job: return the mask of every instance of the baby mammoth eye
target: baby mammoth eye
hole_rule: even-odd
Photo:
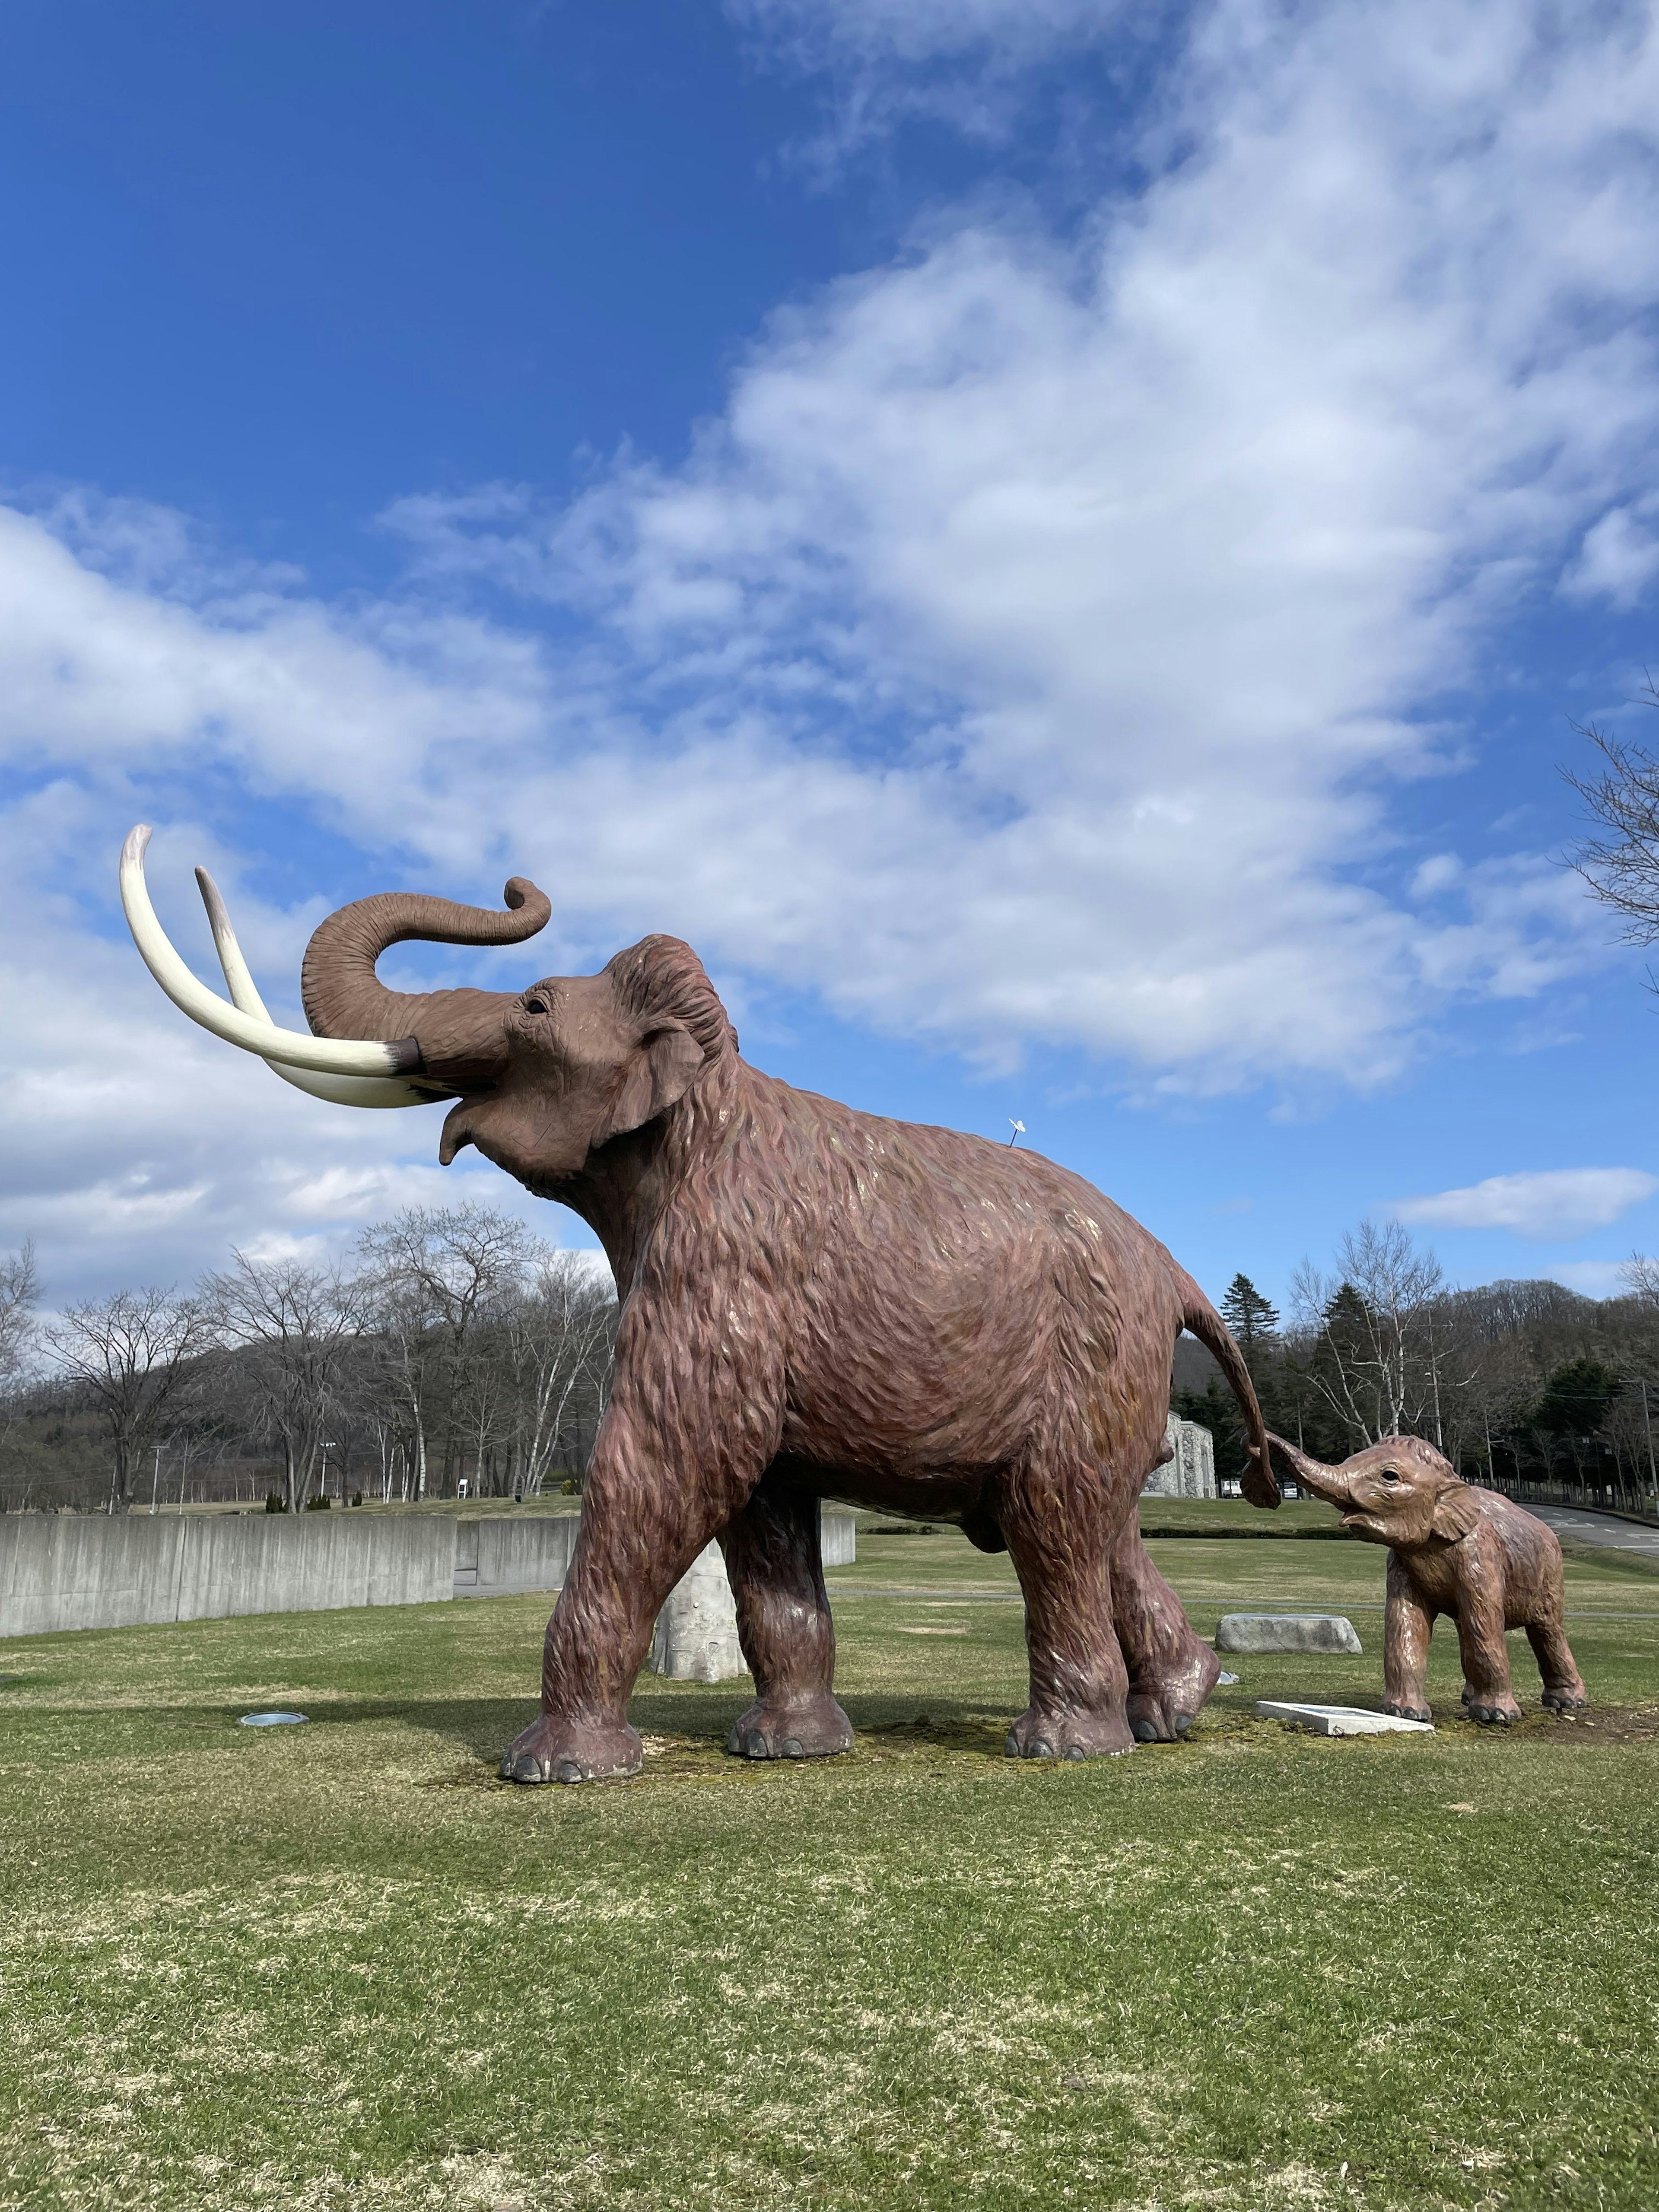
[[[525,1000],[525,1009],[527,1012],[537,1015],[542,1015],[550,1012],[547,1003],[538,996],[531,996]]]
[[[1397,1471],[1392,1468],[1386,1468],[1381,1471],[1382,1478],[1384,1481],[1391,1484],[1397,1483],[1400,1479]]]

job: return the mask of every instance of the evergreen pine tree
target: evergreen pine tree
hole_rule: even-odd
[[[1258,1363],[1276,1347],[1279,1313],[1244,1273],[1237,1273],[1221,1302],[1220,1311],[1254,1380],[1257,1379]]]

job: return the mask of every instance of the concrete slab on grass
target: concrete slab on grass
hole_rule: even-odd
[[[1255,1614],[1240,1613],[1221,1617],[1213,1644],[1218,1652],[1266,1654],[1330,1654],[1362,1655],[1362,1644],[1351,1620],[1343,1616],[1327,1614]]]
[[[1275,1700],[1261,1700],[1255,1705],[1257,1717],[1280,1720],[1287,1724],[1324,1736],[1355,1736],[1395,1733],[1434,1733],[1434,1723],[1413,1721],[1382,1713],[1353,1708]]]

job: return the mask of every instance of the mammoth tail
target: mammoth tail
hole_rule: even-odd
[[[1171,1273],[1185,1328],[1203,1344],[1217,1362],[1241,1410],[1247,1432],[1247,1459],[1242,1486],[1246,1498],[1261,1508],[1276,1509],[1281,1500],[1277,1481],[1272,1470],[1267,1432],[1252,1382],[1242,1356],[1218,1313],[1185,1271],[1172,1263]]]

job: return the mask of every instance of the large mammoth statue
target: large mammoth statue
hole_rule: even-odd
[[[1425,1677],[1429,1644],[1436,1617],[1449,1614],[1455,1623],[1464,1675],[1463,1702],[1476,1722],[1506,1724],[1521,1717],[1510,1678],[1505,1631],[1524,1628],[1540,1670],[1545,1709],[1569,1712],[1587,1704],[1586,1693],[1563,1631],[1564,1565],[1559,1540],[1548,1526],[1498,1492],[1464,1482],[1435,1447],[1415,1437],[1387,1437],[1333,1468],[1275,1436],[1269,1440],[1291,1466],[1297,1482],[1342,1511],[1344,1525],[1363,1538],[1389,1547],[1384,1628],[1385,1711],[1412,1719],[1430,1719]]]
[[[524,1782],[576,1781],[637,1772],[641,1749],[625,1709],[660,1602],[711,1537],[722,1544],[757,1698],[731,1733],[730,1748],[750,1758],[825,1756],[849,1747],[853,1732],[832,1692],[834,1638],[818,1554],[818,1500],[825,1495],[957,1522],[978,1547],[1011,1552],[1025,1599],[1031,1700],[1007,1737],[1012,1756],[1085,1758],[1180,1734],[1210,1693],[1219,1668],[1141,1547],[1135,1500],[1164,1439],[1173,1344],[1184,1324],[1212,1349],[1244,1411],[1254,1444],[1245,1488],[1258,1504],[1278,1504],[1260,1414],[1242,1358],[1212,1305],[1159,1243],[1079,1177],[1032,1153],[860,1113],[763,1075],[740,1059],[736,1035],[695,953],[673,938],[649,936],[590,977],[548,977],[516,994],[457,989],[399,996],[376,980],[377,956],[404,939],[499,945],[530,937],[549,917],[544,895],[514,878],[500,915],[403,892],[362,899],[323,922],[305,954],[301,994],[313,1035],[276,1029],[265,1013],[210,881],[202,883],[233,1005],[203,987],[166,941],[143,890],[142,828],[123,852],[123,898],[137,945],[161,986],[191,1017],[321,1097],[373,1107],[453,1099],[439,1147],[444,1164],[471,1144],[537,1194],[569,1206],[594,1227],[613,1267],[622,1307],[612,1395],[593,1450],[575,1556],[547,1632],[540,1715],[507,1751],[501,1771]]]

